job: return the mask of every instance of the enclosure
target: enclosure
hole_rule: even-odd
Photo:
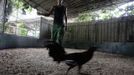
[[[84,73],[81,75],[133,75],[134,73],[134,16],[134,0],[64,0],[63,4],[68,8],[68,23],[67,30],[64,34],[63,46],[67,53],[74,53],[86,51],[89,47],[96,46],[100,48],[95,52],[92,60],[83,65],[82,72]],[[64,62],[57,64],[48,54],[49,51],[44,47],[51,38],[52,31],[53,25],[53,16],[48,17],[40,16],[36,13],[40,12],[47,13],[51,7],[56,4],[56,0],[4,0],[0,0],[0,6],[1,10],[0,13],[0,75],[65,75],[68,67]],[[69,73],[69,75],[77,75],[77,68],[73,68]]]

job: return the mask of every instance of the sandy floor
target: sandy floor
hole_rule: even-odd
[[[0,50],[0,75],[65,75],[65,73],[68,67],[67,65],[63,63],[59,64],[56,63],[51,60],[53,59],[48,56],[48,51],[44,48],[45,49],[41,48],[43,49],[14,49]],[[99,52],[95,52],[94,58],[89,62],[83,65],[82,72],[85,73],[81,75],[134,75],[134,58],[132,57],[127,57],[119,55],[115,55],[104,53]],[[70,71],[68,75],[77,75],[77,67]],[[68,52],[74,52],[78,50],[75,50],[67,49]]]

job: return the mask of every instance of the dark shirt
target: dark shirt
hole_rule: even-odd
[[[63,22],[64,18],[64,17],[66,10],[65,6],[61,5],[62,6],[54,6],[54,24],[63,25],[64,25],[64,20]]]

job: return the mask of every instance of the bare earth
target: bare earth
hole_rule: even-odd
[[[66,71],[68,67],[65,63],[58,64],[55,62],[53,62],[52,57],[51,59],[48,55],[48,51],[44,48],[42,48],[36,49],[31,48],[27,49],[12,49],[0,50],[0,75],[65,75]],[[85,73],[81,75],[134,75],[134,57],[127,57],[119,55],[115,55],[106,53],[99,52],[95,52],[95,54],[92,60],[87,63],[83,65],[82,72],[83,73]],[[77,72],[77,67],[71,70],[70,71],[68,75],[78,75]],[[70,49],[66,49],[68,53],[73,52],[79,52],[78,50]],[[82,49],[81,51],[83,51]]]

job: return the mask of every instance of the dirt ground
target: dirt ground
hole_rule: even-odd
[[[58,64],[55,62],[53,62],[52,57],[51,59],[48,55],[48,51],[44,48],[34,49],[36,48],[31,48],[27,49],[12,49],[0,50],[0,75],[65,75],[66,71],[68,68],[69,67],[65,64],[64,63]],[[95,52],[93,59],[87,63],[83,65],[83,66],[82,70],[81,70],[83,74],[81,75],[134,75],[134,57],[129,57],[118,55],[99,52]],[[77,67],[70,70],[70,71],[68,75],[78,75],[77,72]],[[79,52],[78,50],[70,49],[66,49],[68,53],[69,52]],[[83,51],[82,49],[81,51]]]

